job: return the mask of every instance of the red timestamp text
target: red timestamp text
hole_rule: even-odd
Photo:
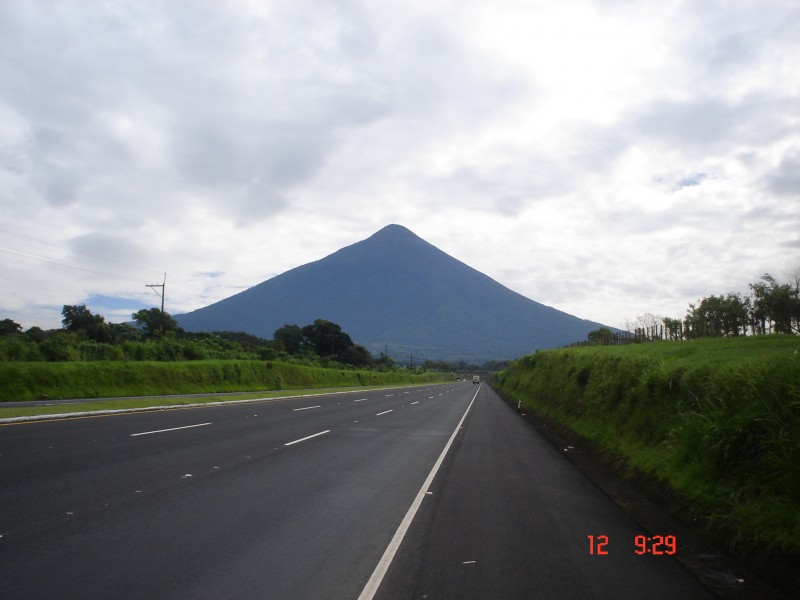
[[[674,555],[677,553],[678,544],[676,535],[654,535],[650,536],[638,535],[633,538],[633,550],[636,555],[649,555],[653,556]],[[605,535],[587,535],[589,546],[589,554],[601,556],[609,554],[609,536]]]
[[[589,541],[589,555],[608,555],[607,545],[609,540],[607,535],[588,535],[587,537]]]

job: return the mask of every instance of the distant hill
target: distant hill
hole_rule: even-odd
[[[413,352],[415,365],[427,358],[453,361],[482,362],[486,360],[515,358],[542,348],[556,347],[585,339],[588,332],[600,328],[601,324],[581,319],[524,297],[441,251],[401,225],[388,225],[367,239],[344,248],[320,260],[295,268],[217,303],[174,317],[187,331],[242,331],[266,338],[272,338],[274,331],[285,324],[306,325],[319,318],[336,322],[358,343],[377,353],[387,348],[390,356],[404,364]]]

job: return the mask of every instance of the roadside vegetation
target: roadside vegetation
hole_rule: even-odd
[[[170,315],[155,308],[134,313],[130,323],[107,323],[101,315],[94,314],[84,305],[64,305],[62,312],[62,328],[48,331],[33,326],[24,333],[20,325],[9,319],[0,321],[0,361],[47,362],[115,361],[187,361],[217,359],[250,360],[278,360],[311,366],[373,368],[390,368],[394,366],[390,358],[382,356],[376,359],[364,348],[354,343],[338,324],[321,319],[303,327],[288,324],[276,330],[274,339],[268,340],[240,332],[187,332],[181,329]]]
[[[374,357],[365,347],[355,343],[339,324],[319,318],[309,325],[286,324],[275,331],[271,340],[240,332],[223,331],[207,332],[185,332],[170,315],[155,308],[135,312],[130,323],[107,323],[102,315],[93,314],[85,305],[63,305],[61,329],[44,330],[35,326],[23,331],[21,325],[10,319],[0,320],[0,362],[82,362],[105,361],[155,361],[164,362],[210,360],[270,360],[315,367],[388,371],[405,368],[417,371],[450,371],[454,372],[493,371],[509,364],[492,360],[483,365],[427,359],[418,364],[398,365],[386,352]]]
[[[387,371],[325,368],[271,361],[239,360],[205,360],[199,361],[165,362],[144,361],[35,363],[25,362],[0,362],[0,402],[47,399],[94,398],[180,394],[235,392],[257,390],[285,390],[353,386],[374,386],[431,382],[452,378],[450,374],[428,373],[397,369]]]
[[[707,296],[694,303],[690,304],[683,319],[658,316],[651,313],[647,313],[626,324],[626,331],[614,331],[606,327],[590,332],[585,341],[577,342],[572,346],[593,345],[618,345],[663,340],[679,341],[711,337],[734,337],[748,335],[768,335],[774,333],[800,334],[800,267],[792,273],[788,282],[782,282],[768,273],[763,275],[759,281],[749,284],[750,294],[733,293]]]
[[[363,347],[354,343],[338,324],[320,318],[307,326],[284,325],[268,340],[240,332],[191,333],[183,331],[169,314],[154,308],[133,313],[131,323],[111,324],[82,305],[64,305],[62,312],[62,329],[46,331],[35,326],[23,332],[21,326],[8,318],[0,322],[0,402],[47,399],[87,398],[225,392],[418,383],[452,378],[453,366],[446,363],[426,363],[414,369],[400,368],[385,354],[375,357]]]
[[[789,566],[800,562],[800,336],[786,334],[706,338],[680,342],[659,341],[643,345],[597,346],[541,351],[521,359],[494,377],[493,385],[515,405],[520,401],[525,409],[545,413],[592,442],[633,473],[641,473],[659,482],[677,498],[675,509],[704,526],[734,554],[749,559],[752,566],[793,579],[793,586],[800,589],[800,578]]]

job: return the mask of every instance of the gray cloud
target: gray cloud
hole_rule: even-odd
[[[763,181],[767,189],[778,196],[796,198],[800,197],[800,150],[794,149],[783,156],[781,161],[777,168],[765,176]]]
[[[150,276],[157,275],[147,266],[157,262],[153,252],[135,241],[118,235],[97,232],[81,235],[68,240],[68,247],[73,252],[69,258],[73,263],[84,264],[123,276],[136,278],[141,277],[146,273]]]
[[[768,97],[759,94],[749,96],[740,101],[728,101],[715,98],[700,98],[689,101],[659,100],[651,104],[634,116],[631,124],[637,138],[642,136],[666,147],[678,150],[690,156],[702,156],[711,153],[726,152],[738,146],[769,143],[784,139],[789,135],[783,118],[797,103],[797,98],[777,97]]]

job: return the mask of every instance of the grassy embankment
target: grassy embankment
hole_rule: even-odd
[[[542,351],[521,359],[497,376],[493,384],[509,400],[553,417],[615,457],[621,457],[630,473],[642,473],[674,493],[673,507],[691,519],[696,519],[734,554],[747,559],[751,566],[800,586],[800,575],[790,567],[800,563],[800,338],[796,336],[761,336],[742,338],[704,339],[687,342],[663,342],[616,347],[595,347]]]
[[[284,390],[422,383],[442,380],[444,375],[436,373],[414,374],[403,370],[383,372],[328,369],[276,362],[224,360],[179,362],[76,362],[56,363],[34,362],[0,362],[0,402],[44,399],[91,398],[178,394],[237,392],[263,390]]]

